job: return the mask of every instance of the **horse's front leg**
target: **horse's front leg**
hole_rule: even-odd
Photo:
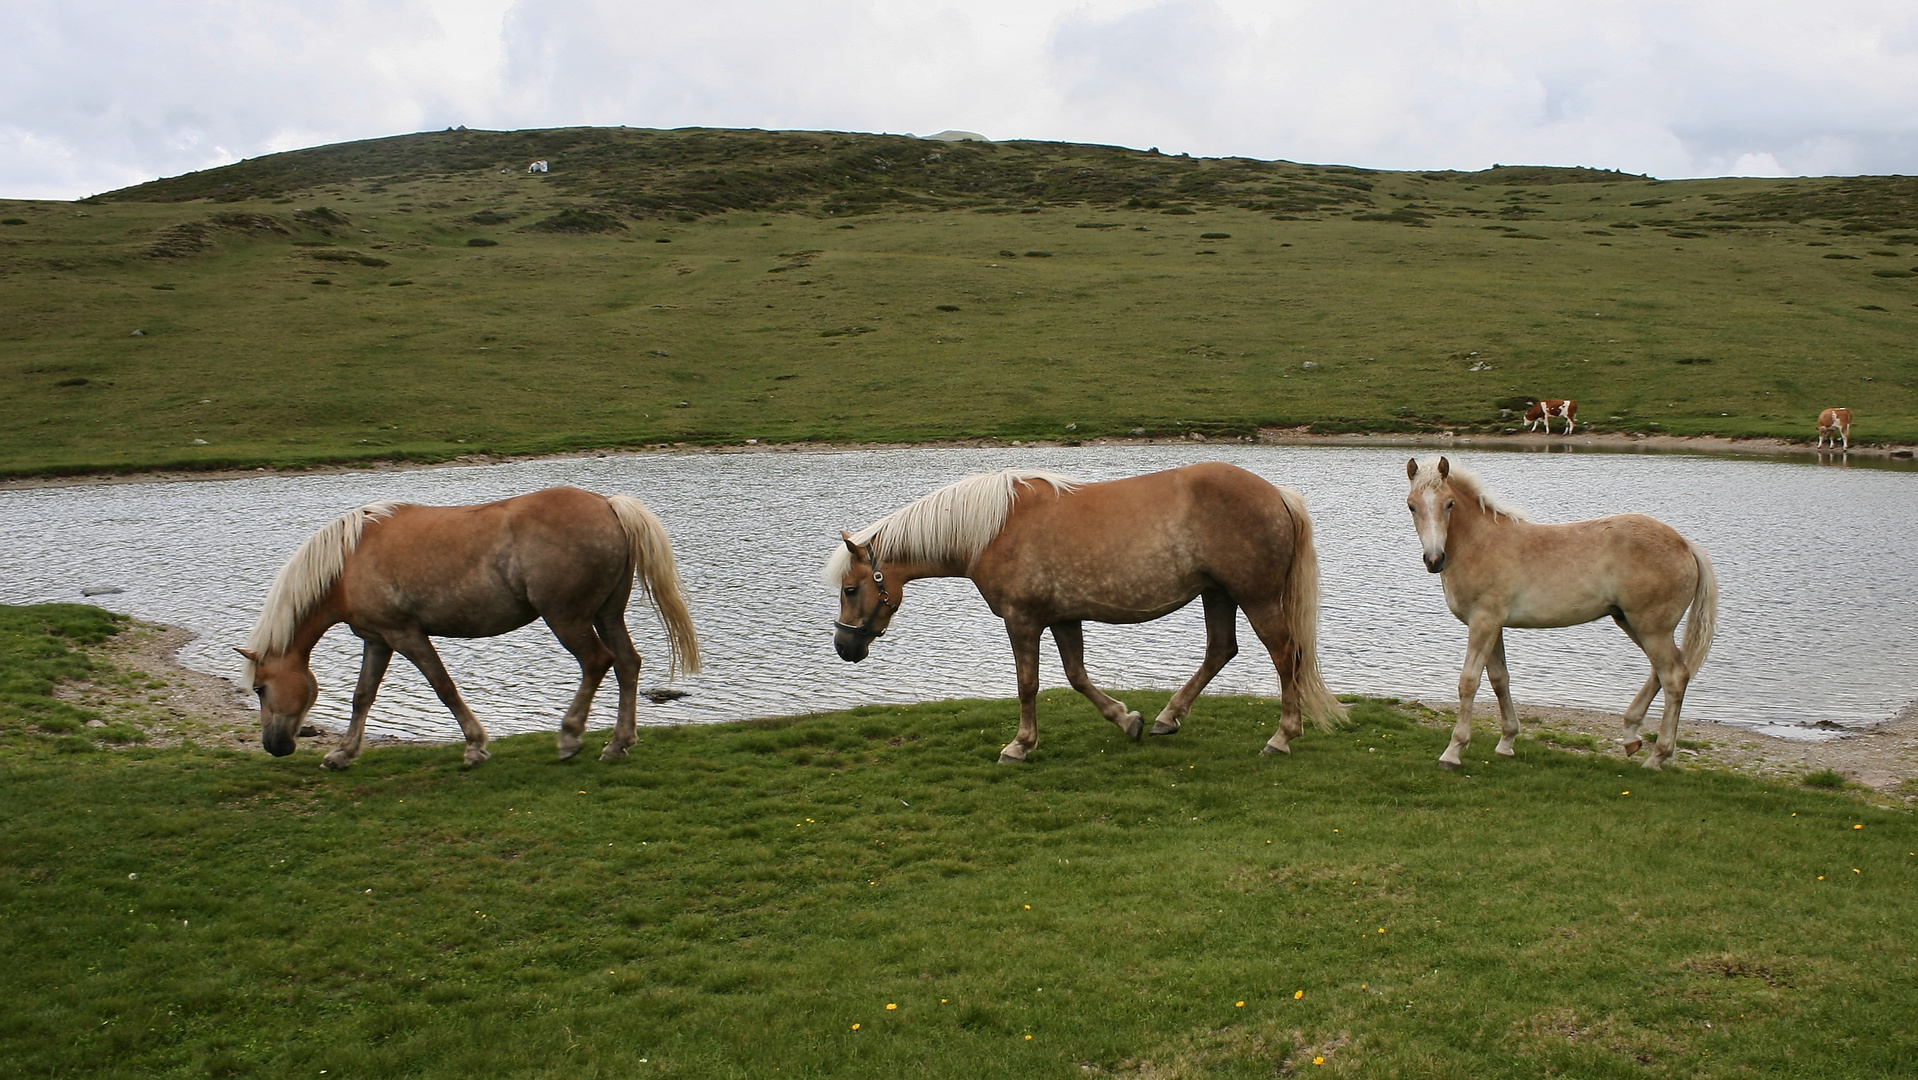
[[[1144,727],[1141,714],[1128,710],[1125,704],[1109,696],[1092,683],[1083,663],[1083,631],[1081,622],[1073,620],[1053,624],[1051,630],[1066,675],[1071,686],[1090,700],[1103,716],[1122,729],[1131,740],[1139,741]]]
[[[487,734],[461,696],[427,635],[414,629],[388,635],[387,642],[416,666],[434,689],[438,697],[454,716],[468,742],[463,762],[470,767],[490,759]]]
[[[1237,655],[1236,628],[1237,605],[1224,590],[1216,587],[1201,593],[1207,633],[1207,647],[1201,667],[1173,697],[1155,721],[1151,735],[1168,735],[1176,733],[1199,695],[1220,670]]]
[[[1488,658],[1486,670],[1500,708],[1502,736],[1496,748],[1496,754],[1508,757],[1515,756],[1514,741],[1520,730],[1520,722],[1510,694],[1509,677],[1502,632],[1500,627]]]
[[[1463,747],[1469,744],[1472,732],[1472,715],[1475,696],[1494,645],[1502,631],[1502,619],[1482,617],[1469,625],[1467,653],[1459,682],[1459,707],[1450,745],[1441,755],[1440,764],[1449,770],[1462,767],[1461,755]]]
[[[1023,762],[1037,741],[1036,720],[1036,698],[1038,686],[1038,653],[1043,626],[1010,616],[1005,622],[1015,659],[1020,710],[1020,726],[1015,740],[1004,747],[998,760],[1002,763]]]
[[[363,642],[363,661],[353,700],[353,711],[349,729],[341,744],[322,758],[322,767],[335,770],[346,770],[361,753],[366,722],[393,651],[384,641],[376,638],[365,638]]]

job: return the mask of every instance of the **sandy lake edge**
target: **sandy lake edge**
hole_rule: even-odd
[[[55,696],[99,712],[107,723],[127,722],[146,732],[145,746],[176,746],[183,743],[260,753],[257,712],[249,696],[229,679],[183,666],[176,654],[195,637],[186,629],[134,620],[126,631],[89,651],[104,664],[99,679],[61,684]],[[1808,773],[1830,770],[1881,800],[1918,806],[1918,702],[1885,722],[1838,737],[1793,740],[1733,725],[1683,721],[1675,762],[1678,766],[1720,770],[1779,782],[1800,782]],[[1611,755],[1633,769],[1643,760],[1622,757],[1619,714],[1593,709],[1519,704],[1524,735],[1570,752]],[[1450,728],[1453,703],[1406,701],[1401,705],[1428,726]],[[368,736],[368,750],[384,745],[451,745],[459,740],[449,717],[446,740],[415,740]],[[1497,730],[1495,702],[1479,701],[1476,730],[1481,736]],[[307,749],[337,745],[340,733],[323,730],[302,740]]]

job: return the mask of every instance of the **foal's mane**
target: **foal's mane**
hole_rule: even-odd
[[[1414,490],[1446,482],[1459,494],[1476,500],[1481,508],[1489,513],[1519,521],[1530,520],[1524,512],[1487,491],[1481,478],[1476,473],[1448,461],[1448,474],[1442,477],[1438,470],[1439,456],[1430,456],[1419,461],[1417,474],[1413,481]]]
[[[342,514],[309,537],[277,572],[258,620],[246,644],[246,651],[264,659],[284,653],[290,646],[298,625],[325,595],[342,572],[347,557],[356,549],[365,523],[389,516],[403,502],[381,501],[368,504]],[[244,664],[242,682],[249,688],[253,685],[254,663],[250,660]]]
[[[875,521],[852,535],[854,543],[873,542],[881,562],[901,560],[942,562],[955,559],[969,564],[1001,531],[1022,483],[1048,483],[1061,494],[1073,491],[1082,482],[1055,472],[1009,469],[970,476],[939,489]],[[836,586],[850,568],[851,555],[841,543],[821,570],[823,579]]]

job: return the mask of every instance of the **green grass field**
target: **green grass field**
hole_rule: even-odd
[[[1608,756],[1570,754],[1523,740],[1518,761],[1489,763],[1492,738],[1475,741],[1463,776],[1433,765],[1446,732],[1414,723],[1390,702],[1359,702],[1345,731],[1307,734],[1287,759],[1258,756],[1277,713],[1268,700],[1205,697],[1180,736],[1131,745],[1072,693],[1045,694],[1041,747],[1023,768],[993,761],[1017,720],[1012,702],[962,701],[692,729],[648,730],[629,762],[558,764],[549,735],[499,739],[491,763],[463,771],[456,747],[373,748],[349,774],[323,774],[311,749],[287,758],[191,748],[79,751],[27,685],[40,665],[83,662],[75,647],[116,627],[103,612],[12,608],[0,640],[11,717],[0,735],[0,946],[10,966],[0,1007],[1,1075],[28,1077],[902,1077],[1893,1077],[1918,1073],[1917,831],[1908,812],[1874,808],[1847,796],[1686,769],[1652,775]]]
[[[276,155],[76,203],[0,202],[1,367],[0,472],[15,474],[328,462],[737,441],[1067,438],[1311,424],[1316,430],[1504,430],[1527,398],[1573,396],[1592,430],[1809,438],[1820,407],[1850,405],[1861,442],[1918,442],[1918,182],[1908,178],[1658,181],[1598,171],[1502,168],[1480,173],[1394,173],[1230,159],[1205,161],[1069,143],[949,144],[881,136],[580,129],[549,132],[443,132]],[[550,156],[554,172],[528,176],[525,161]]]

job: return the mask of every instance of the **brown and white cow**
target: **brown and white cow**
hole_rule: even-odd
[[[1575,401],[1568,399],[1545,399],[1532,404],[1525,417],[1528,430],[1536,430],[1536,425],[1542,423],[1547,434],[1551,433],[1550,420],[1554,418],[1566,420],[1565,434],[1571,434],[1574,428],[1577,405]]]
[[[1843,449],[1849,451],[1849,431],[1852,424],[1852,411],[1848,408],[1835,408],[1825,408],[1820,414],[1817,422],[1818,438],[1818,447],[1823,448],[1828,438],[1835,449],[1839,446],[1842,438]]]

